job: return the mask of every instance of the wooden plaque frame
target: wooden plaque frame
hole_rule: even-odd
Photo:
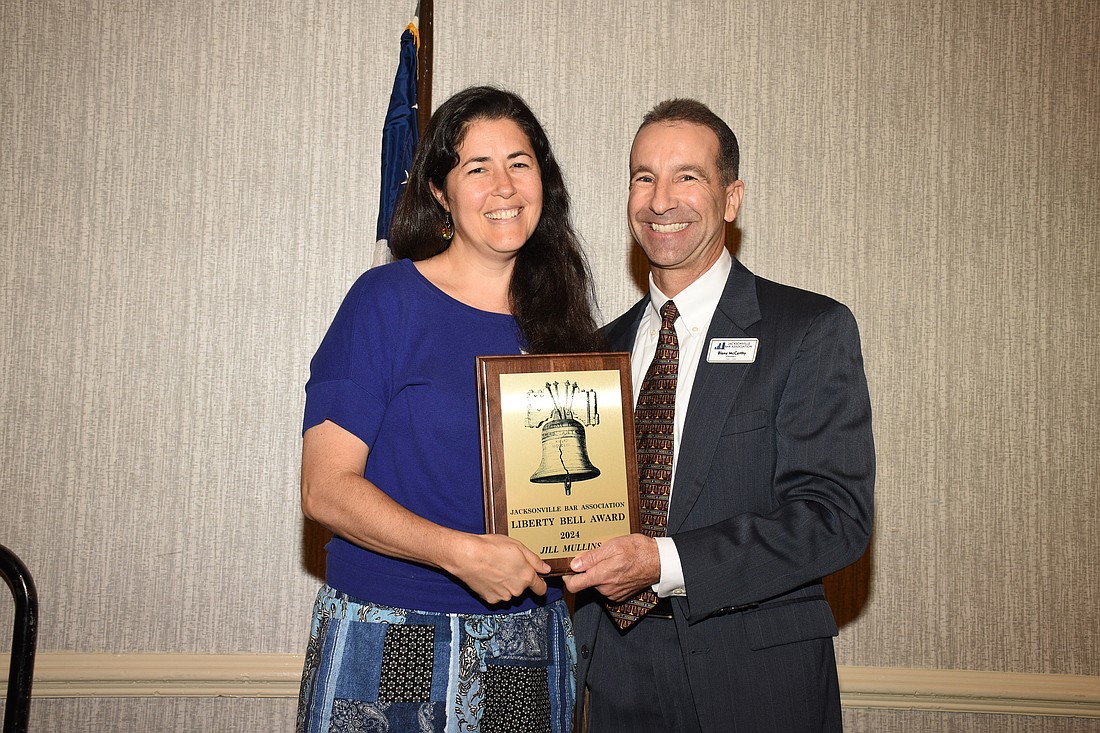
[[[639,500],[630,359],[627,352],[477,357],[481,451],[486,532],[510,535],[540,555],[551,567],[551,574],[568,573],[571,559],[613,537],[640,532]]]

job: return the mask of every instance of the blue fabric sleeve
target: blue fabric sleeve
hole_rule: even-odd
[[[326,420],[330,420],[358,437],[369,447],[374,445],[386,406],[388,386],[385,382],[386,375],[393,373],[393,368],[382,363],[382,359],[393,359],[394,347],[381,341],[385,336],[384,317],[374,308],[370,280],[366,272],[350,289],[311,362],[303,427],[303,432]]]

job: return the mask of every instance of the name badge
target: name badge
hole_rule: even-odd
[[[759,342],[758,338],[715,338],[710,341],[707,357],[707,363],[754,363],[756,356]]]

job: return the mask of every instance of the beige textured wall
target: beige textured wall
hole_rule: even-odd
[[[844,627],[837,646],[841,664],[1100,675],[1100,505],[1100,348],[1100,206],[1100,6],[1093,0],[922,0],[746,3],[717,0],[516,3],[498,0],[436,2],[435,100],[471,83],[500,83],[524,94],[548,128],[566,173],[608,321],[638,297],[623,212],[629,140],[643,111],[668,95],[696,95],[725,117],[741,138],[747,198],[741,221],[741,259],[760,275],[832,294],[852,307],[860,321],[875,407],[880,463],[876,538],[870,556],[830,584]],[[0,451],[0,542],[18,551],[34,572],[42,604],[42,650],[88,652],[301,652],[316,578],[318,532],[306,531],[297,508],[299,424],[308,360],[347,286],[369,262],[377,203],[378,138],[396,57],[396,39],[414,3],[136,0],[0,0]],[[91,707],[45,699],[34,708],[44,730],[166,729],[172,719],[219,721],[225,731],[268,728],[293,706],[286,701],[99,701]],[[847,710],[852,731],[1097,730],[1092,721]]]

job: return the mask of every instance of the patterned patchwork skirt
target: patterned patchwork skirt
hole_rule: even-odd
[[[297,723],[298,733],[392,732],[399,733],[567,733],[572,730],[576,654],[572,624],[564,601],[525,612],[502,615],[447,614],[398,609],[359,602],[325,585],[316,600],[299,701]]]

